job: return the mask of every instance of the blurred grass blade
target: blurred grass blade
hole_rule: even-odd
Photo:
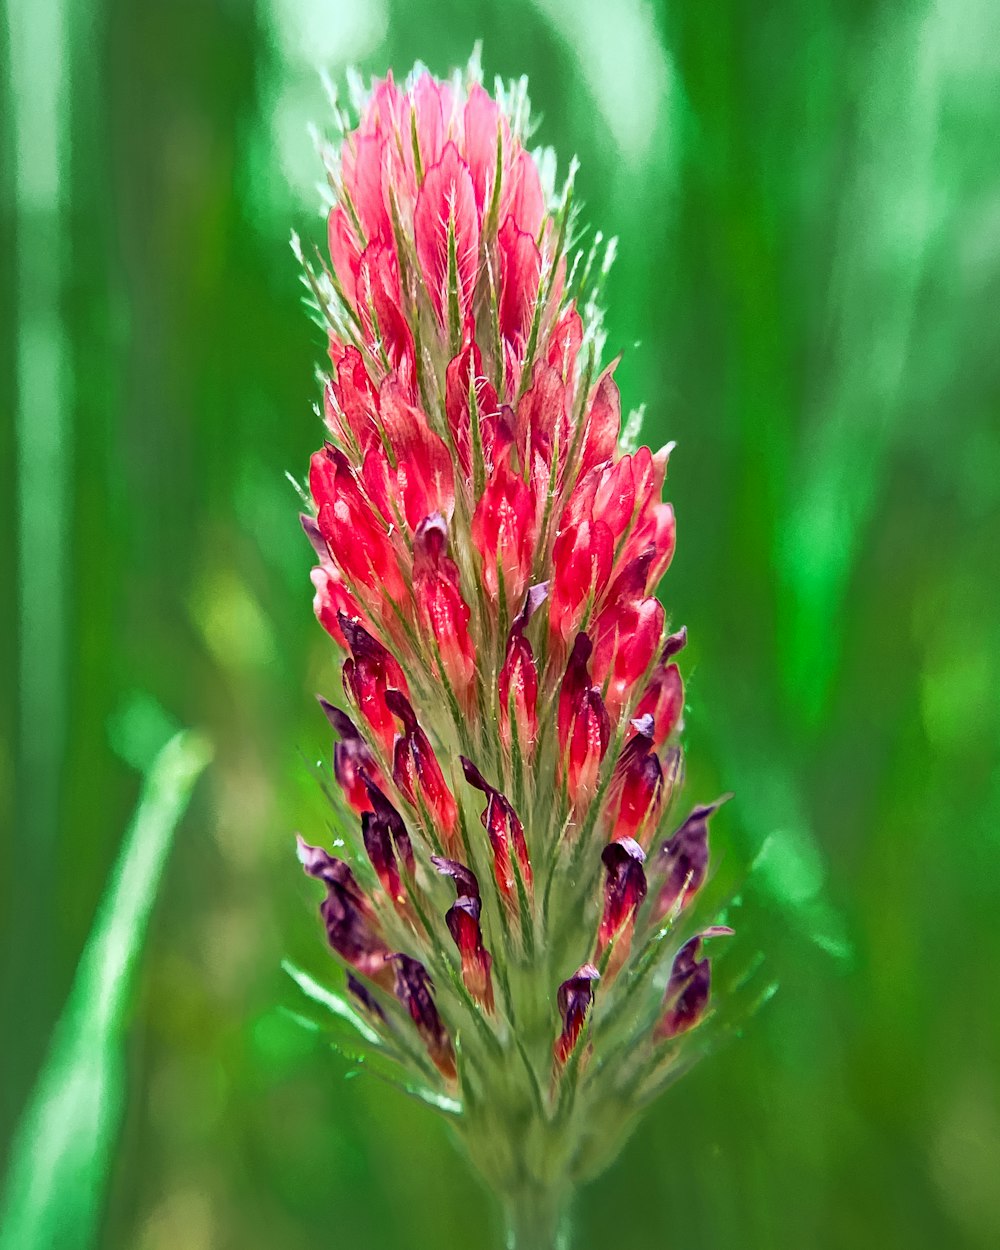
[[[94,1243],[123,1102],[123,1037],[131,983],[167,852],[196,780],[211,758],[206,740],[192,733],[179,733],[164,746],[148,772],[139,803],[83,953],[67,1003],[56,1026],[50,1050],[15,1137],[0,1216],[0,1250],[85,1250]]]
[[[922,345],[917,332],[918,297],[949,190],[941,185],[938,163],[942,107],[964,76],[970,41],[979,39],[977,24],[956,20],[956,5],[932,0],[924,5],[890,10],[874,24],[866,92],[861,104],[863,123],[853,185],[847,194],[837,263],[831,282],[831,371],[802,445],[788,514],[778,536],[777,560],[786,596],[787,641],[781,652],[787,694],[804,723],[820,726],[835,685],[844,631],[840,624],[851,581],[883,490],[894,437],[907,412],[908,369]]]

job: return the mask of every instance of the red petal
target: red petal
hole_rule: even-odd
[[[459,316],[464,321],[472,300],[478,267],[479,229],[472,179],[468,168],[461,159],[454,144],[449,142],[445,148],[440,161],[428,170],[418,195],[414,213],[414,233],[417,256],[432,303],[442,324],[448,324],[448,242],[450,225],[454,230],[457,265]]]
[[[513,345],[523,348],[527,340],[532,321],[538,291],[541,257],[531,235],[518,230],[512,218],[508,217],[499,232],[500,274],[499,323],[500,334]]]

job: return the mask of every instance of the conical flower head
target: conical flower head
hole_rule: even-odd
[[[674,511],[661,499],[668,451],[619,450],[621,407],[612,366],[599,369],[603,338],[597,300],[605,265],[598,246],[585,255],[567,250],[578,233],[570,178],[554,191],[551,156],[528,151],[528,105],[523,83],[488,94],[474,72],[442,83],[421,71],[400,87],[390,76],[360,94],[338,144],[324,149],[332,194],[327,259],[305,272],[329,341],[330,372],[323,390],[324,444],[313,456],[309,480],[312,509],[302,522],[320,562],[313,574],[316,614],[339,650],[347,712],[323,705],[338,736],[335,775],[362,827],[342,860],[305,846],[302,865],[327,887],[326,930],[372,1036],[405,1071],[404,1082],[453,1114],[476,1161],[499,1191],[510,1192],[542,1157],[559,1159],[563,1187],[608,1161],[621,1137],[621,1111],[641,1106],[668,1078],[709,1008],[708,964],[691,924],[708,871],[707,806],[667,839],[673,795],[680,783],[683,689],[676,659],[685,633],[669,634],[656,590],[675,549]]]

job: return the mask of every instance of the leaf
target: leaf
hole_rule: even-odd
[[[212,755],[205,739],[184,731],[172,737],[152,763],[145,779],[141,797],[85,946],[66,1005],[55,1028],[50,1048],[14,1139],[0,1212],[0,1250],[86,1250],[94,1245],[124,1101],[123,1043],[130,992],[157,888],[174,833],[194,785]]]

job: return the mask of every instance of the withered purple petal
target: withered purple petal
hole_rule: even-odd
[[[557,1005],[562,1018],[562,1029],[554,1045],[554,1056],[558,1065],[565,1064],[576,1045],[586,1017],[594,999],[594,984],[601,978],[598,970],[593,964],[585,963],[573,975],[561,984],[557,992]]]
[[[434,1062],[444,1075],[453,1078],[455,1074],[454,1054],[450,1037],[440,1017],[432,995],[433,983],[424,965],[417,960],[403,953],[397,953],[390,957],[395,967],[395,993],[400,1002],[406,1007]]]
[[[320,561],[329,561],[330,555],[328,546],[314,518],[305,514],[300,514],[300,521],[304,532]]]
[[[657,869],[665,875],[656,906],[657,915],[662,916],[679,904],[683,907],[701,887],[705,879],[709,860],[708,823],[710,817],[726,799],[727,795],[712,804],[696,806],[675,833],[661,845],[657,860]]]
[[[347,975],[347,987],[350,993],[357,999],[364,1009],[379,1020],[384,1022],[386,1017],[383,1009],[365,985],[351,974]]]
[[[664,664],[668,663],[671,659],[685,647],[687,642],[687,628],[683,626],[680,630],[671,635],[666,638],[662,652],[661,659]]]

